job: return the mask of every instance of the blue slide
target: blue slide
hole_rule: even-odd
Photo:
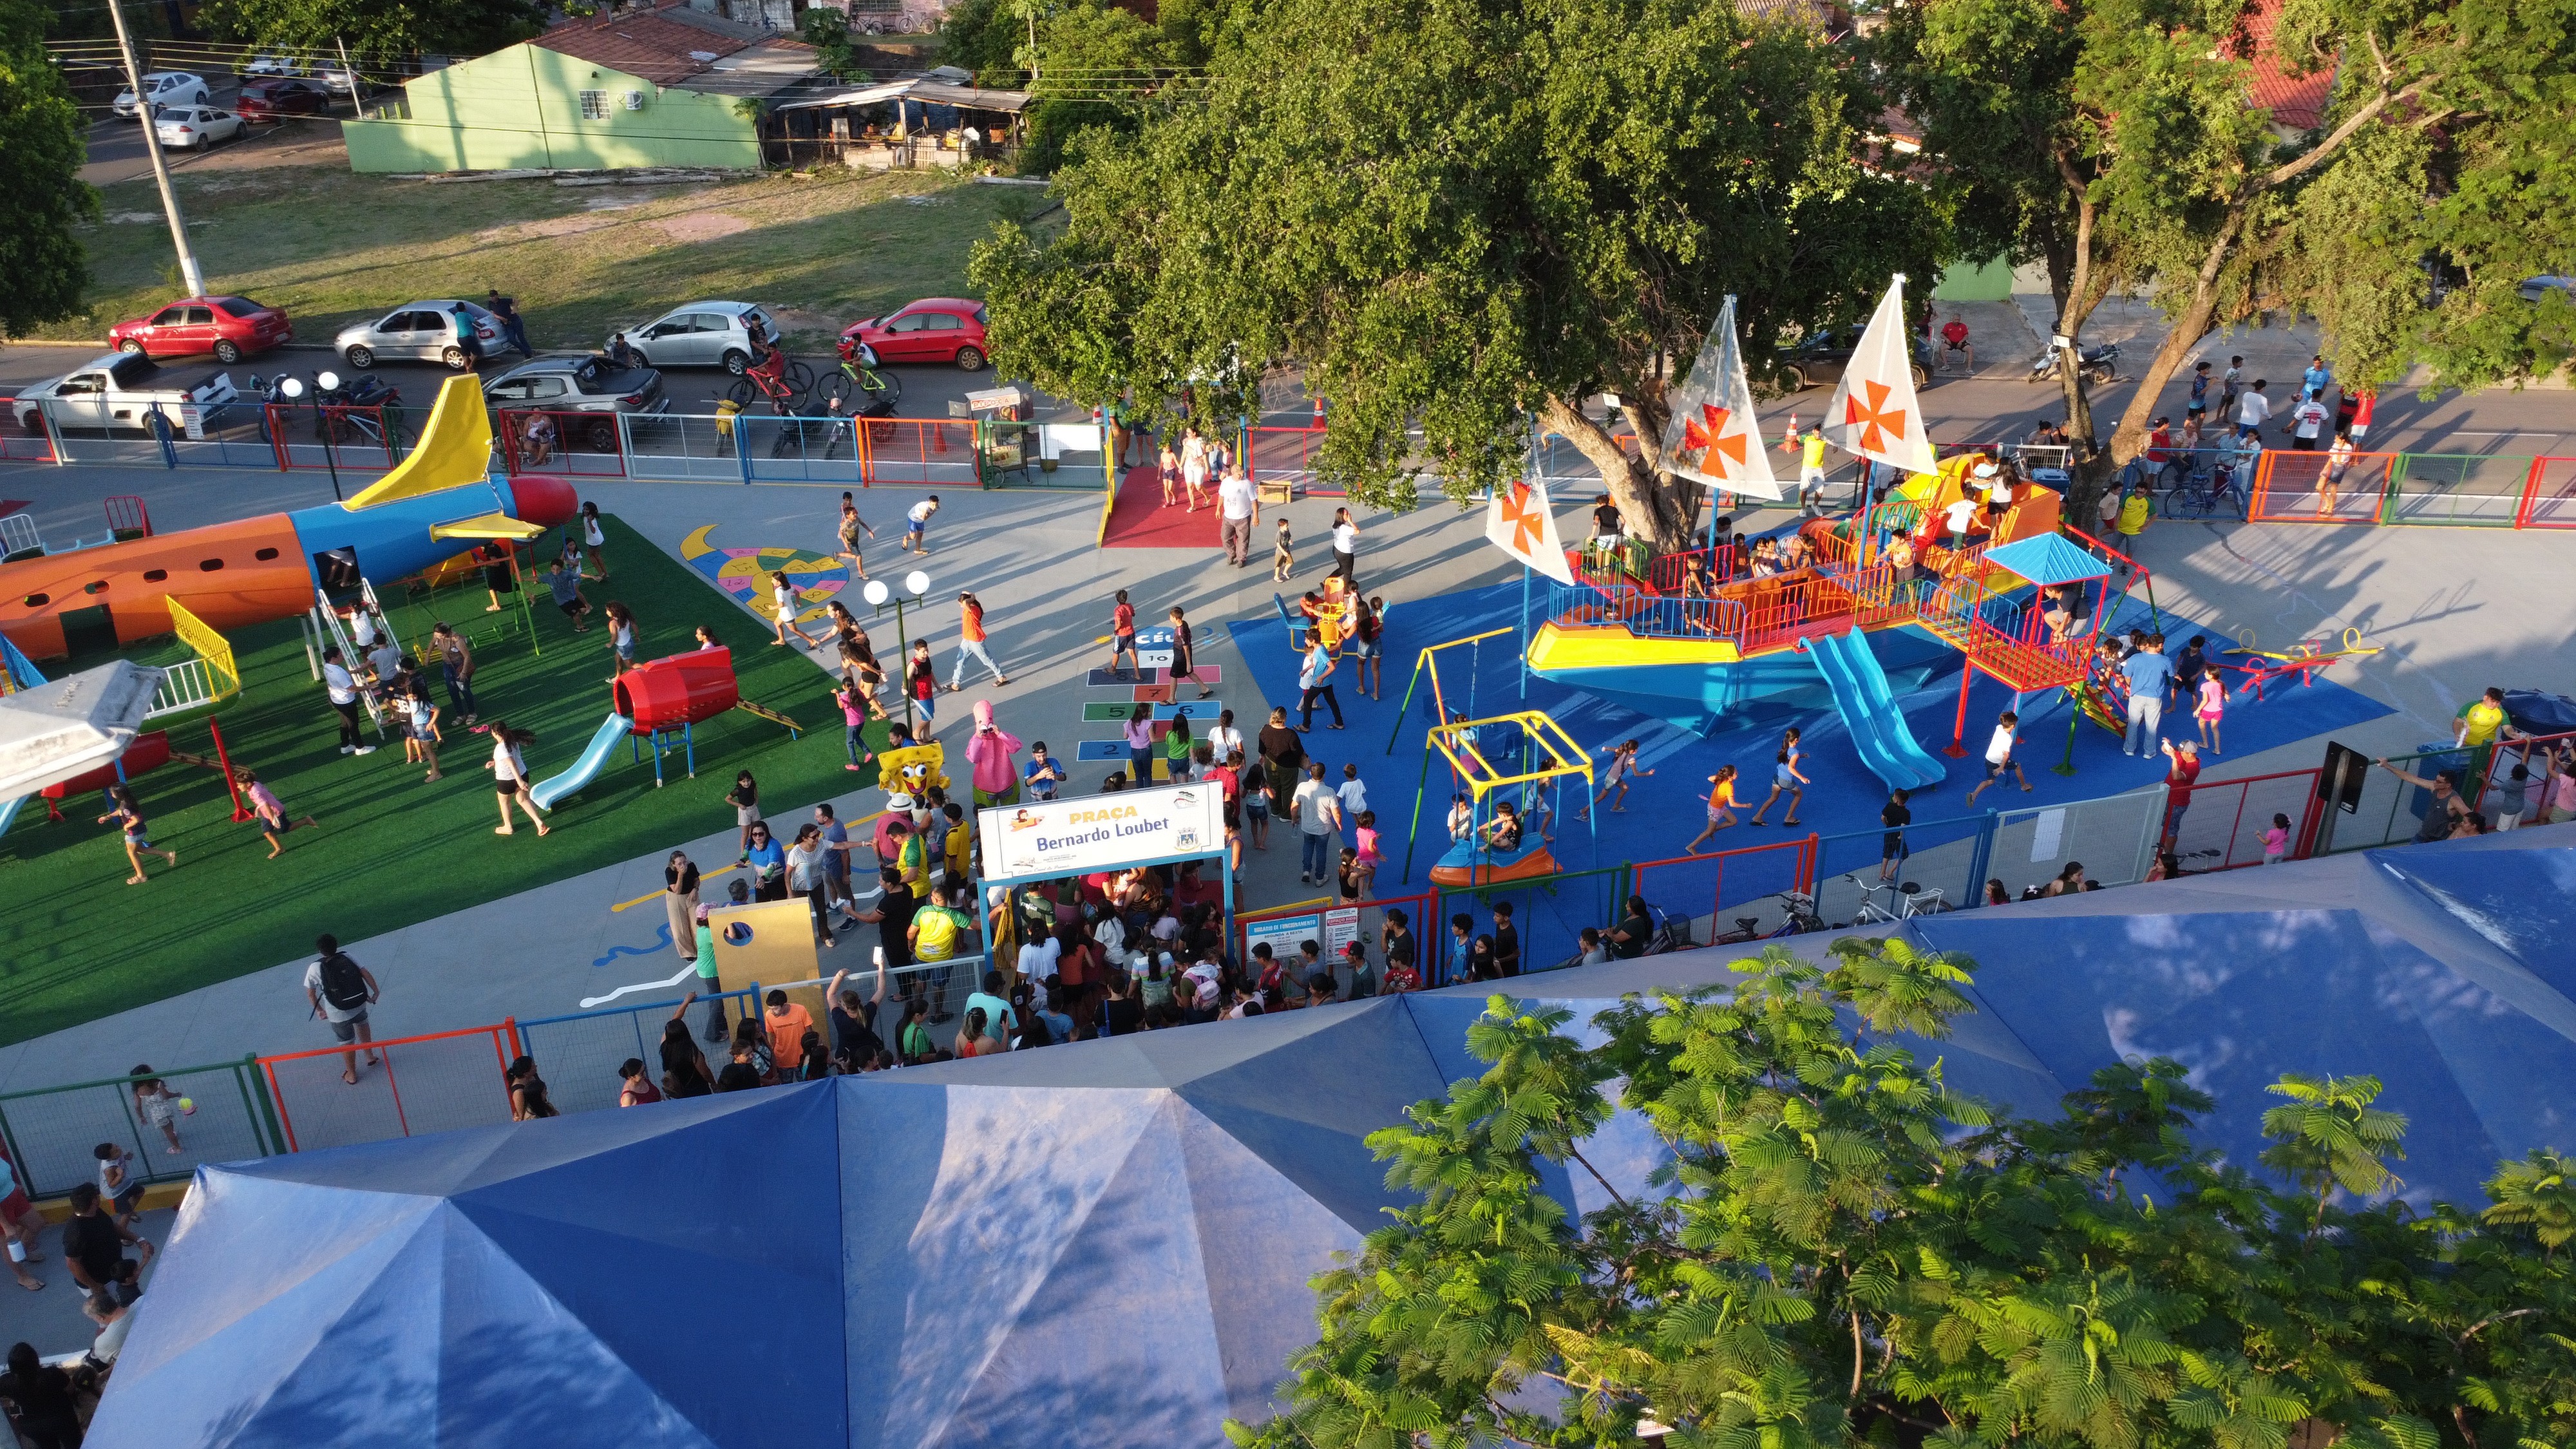
[[[608,763],[615,744],[632,733],[633,721],[622,715],[610,714],[571,769],[532,787],[531,796],[540,809],[552,809],[558,800],[576,792],[589,783]]]
[[[14,816],[29,797],[22,796],[5,802],[0,802],[0,833],[5,833],[14,820]]]
[[[1947,773],[1941,763],[1923,750],[1912,737],[1886,677],[1863,631],[1854,629],[1842,634],[1809,638],[1808,648],[1829,686],[1839,712],[1864,764],[1892,788],[1919,789],[1940,783]]]

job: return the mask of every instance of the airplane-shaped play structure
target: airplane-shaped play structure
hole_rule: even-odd
[[[214,630],[229,630],[302,614],[314,607],[317,589],[346,589],[359,576],[389,580],[421,571],[484,540],[526,541],[573,519],[579,505],[572,485],[542,474],[505,477],[492,467],[492,436],[481,388],[471,376],[447,379],[412,452],[374,484],[343,502],[46,554],[0,566],[0,631],[33,660],[125,645],[171,631],[168,599],[176,598]]]

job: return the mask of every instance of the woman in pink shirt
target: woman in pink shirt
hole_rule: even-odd
[[[1012,758],[1022,747],[1022,740],[998,728],[989,701],[978,700],[972,707],[974,729],[964,750],[972,766],[975,803],[979,808],[1017,802],[1019,779]]]

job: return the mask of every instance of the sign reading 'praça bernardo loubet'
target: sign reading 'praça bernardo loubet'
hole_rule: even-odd
[[[1127,863],[1223,850],[1222,794],[1213,784],[1124,791],[1075,799],[988,808],[978,813],[988,872],[999,879],[1097,872]]]

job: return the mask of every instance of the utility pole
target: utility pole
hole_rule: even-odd
[[[189,241],[184,221],[159,143],[154,108],[142,85],[142,76],[121,9],[121,0],[110,0],[108,5],[131,89],[136,98],[136,112],[142,128],[145,147],[156,181],[187,290],[190,296],[206,296],[204,280]]]

